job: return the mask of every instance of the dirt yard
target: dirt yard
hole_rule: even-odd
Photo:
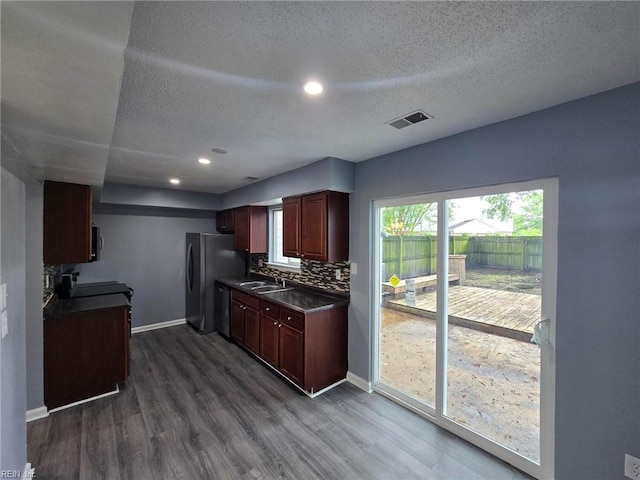
[[[538,347],[529,343],[488,334],[458,326],[449,327],[447,415],[462,424],[535,461],[539,461],[539,385],[540,355]],[[435,321],[382,307],[381,358],[381,377],[384,382],[424,401],[431,406],[435,406]]]

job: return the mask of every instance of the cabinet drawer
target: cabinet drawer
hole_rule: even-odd
[[[274,319],[275,320],[279,320],[279,313],[280,307],[272,303],[263,300],[261,303],[261,313],[264,315]]]
[[[285,324],[291,327],[300,331],[304,331],[304,315],[300,313],[290,310],[285,309],[281,309],[280,314],[280,321]]]
[[[257,298],[242,292],[233,289],[232,294],[232,298],[237,301],[255,310],[260,310],[260,300]]]

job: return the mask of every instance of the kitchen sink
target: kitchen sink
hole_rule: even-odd
[[[271,285],[267,285],[254,287],[251,290],[256,293],[259,294],[273,293],[291,290],[294,288],[292,287],[284,287],[280,285],[275,284]]]
[[[251,288],[254,288],[264,286],[268,284],[268,282],[262,281],[246,281],[248,282],[244,282],[240,283],[240,286]],[[275,287],[275,284],[272,283],[268,285],[274,285]]]

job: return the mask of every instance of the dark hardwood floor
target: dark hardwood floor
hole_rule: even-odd
[[[245,352],[216,335],[200,336],[186,325],[136,334],[132,339],[132,371],[125,389],[118,394],[54,413],[48,417],[28,424],[28,457],[40,479],[190,479],[429,479],[525,479],[529,477],[377,394],[369,394],[345,383],[314,399],[302,395]]]

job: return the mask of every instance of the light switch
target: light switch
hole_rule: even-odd
[[[357,275],[357,263],[352,262],[350,265],[350,274],[353,275]]]
[[[2,338],[4,338],[8,333],[8,318],[7,311],[2,311],[1,315],[2,333]]]

